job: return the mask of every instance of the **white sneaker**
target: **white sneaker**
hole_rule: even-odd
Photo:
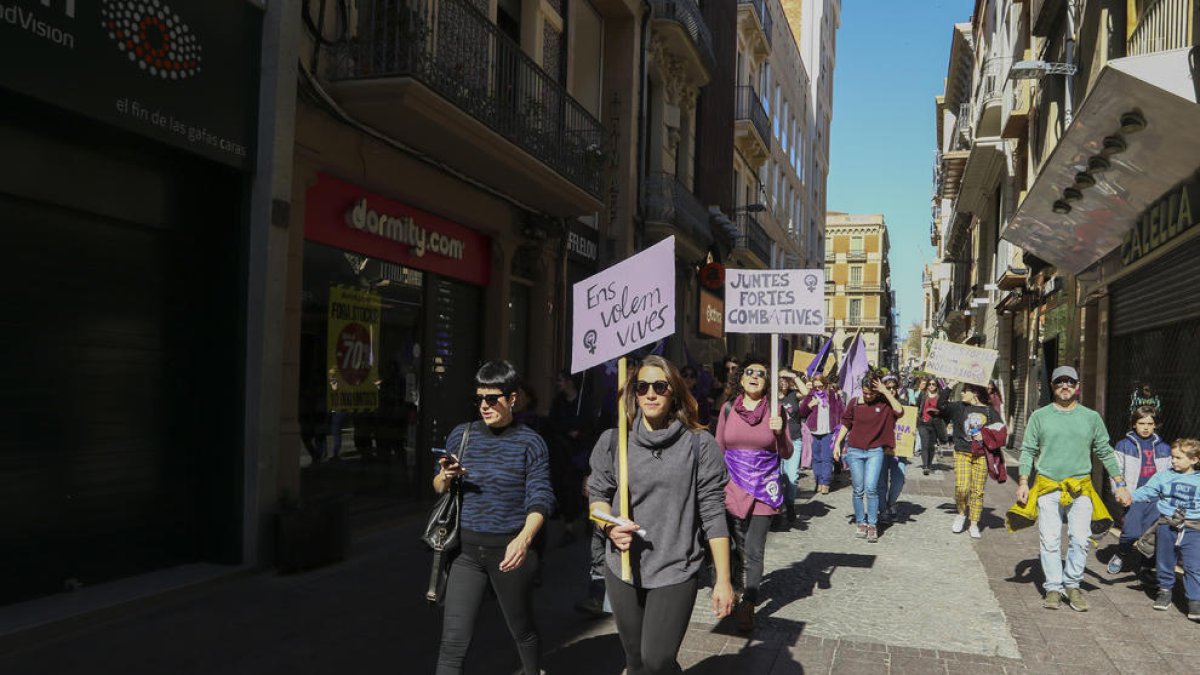
[[[969,530],[969,534],[971,538],[977,539],[981,538],[981,531],[976,523],[971,523]]]
[[[957,533],[963,532],[966,526],[967,518],[964,514],[958,514],[952,524],[952,532]]]

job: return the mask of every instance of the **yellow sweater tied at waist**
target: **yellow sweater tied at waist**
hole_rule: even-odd
[[[1113,526],[1113,519],[1095,488],[1090,477],[1069,478],[1059,481],[1055,481],[1039,474],[1031,487],[1029,497],[1025,504],[1016,504],[1008,510],[1005,517],[1006,527],[1010,533],[1033,525],[1037,522],[1039,497],[1060,490],[1059,504],[1064,507],[1069,507],[1077,498],[1086,497],[1091,501],[1093,509],[1091,525],[1092,534],[1097,535],[1107,532]]]

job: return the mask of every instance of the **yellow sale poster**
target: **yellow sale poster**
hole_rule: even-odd
[[[330,288],[328,312],[328,343],[327,347],[328,403],[331,411],[364,412],[377,410],[379,403],[379,394],[377,385],[381,307],[380,297],[366,289],[335,285]]]

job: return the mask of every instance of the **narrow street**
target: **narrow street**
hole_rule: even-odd
[[[764,675],[836,673],[1191,673],[1200,654],[1194,626],[1176,609],[1157,613],[1131,574],[1112,578],[1092,556],[1084,584],[1092,608],[1086,613],[1042,610],[1036,532],[1004,533],[999,515],[1011,502],[1016,483],[988,484],[984,537],[978,541],[949,532],[954,476],[945,470],[926,477],[913,470],[901,498],[900,517],[874,545],[852,537],[848,484],[817,500],[808,489],[802,493],[799,522],[789,531],[770,534],[759,625],[750,637],[739,635],[728,621],[715,625],[703,589],[679,660],[689,673],[756,673]],[[1,642],[0,672],[33,675],[84,672],[132,675],[168,673],[213,674],[429,673],[433,671],[440,628],[440,610],[428,608],[422,599],[428,556],[416,542],[417,518],[379,528],[357,539],[350,561],[305,574],[284,577],[269,573],[237,577],[173,596],[106,620],[44,632],[24,643]],[[558,549],[555,528],[537,601],[547,673],[586,674],[620,673],[623,658],[611,619],[589,620],[571,610],[584,588],[585,552],[581,543]],[[486,602],[467,666],[470,673],[517,673],[518,663],[495,602]]]

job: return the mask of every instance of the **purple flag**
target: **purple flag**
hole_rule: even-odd
[[[856,335],[852,345],[843,358],[839,382],[839,387],[850,399],[861,395],[861,379],[867,372],[869,368],[861,335]]]
[[[832,337],[829,337],[821,348],[816,356],[808,366],[806,370],[806,374],[810,379],[818,372],[823,372],[823,366],[832,344]]]

